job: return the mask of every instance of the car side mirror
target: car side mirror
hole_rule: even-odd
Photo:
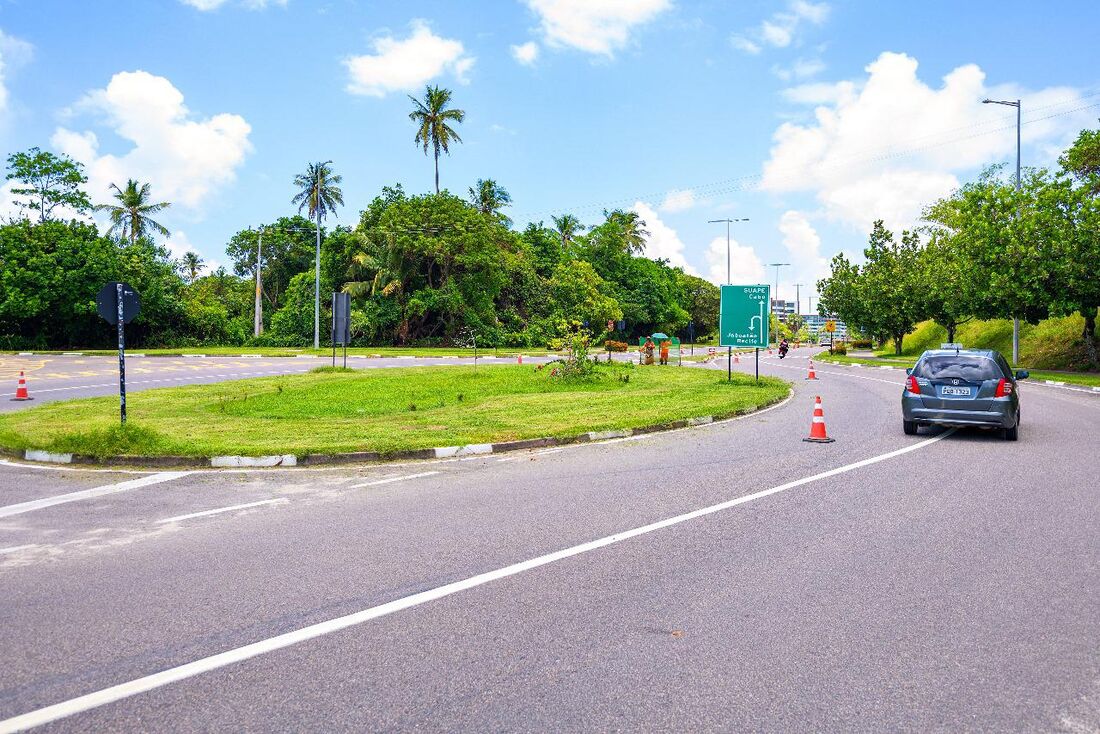
[[[912,374],[912,368],[906,368],[906,371],[905,369],[907,376],[913,375]]]
[[[1015,374],[1017,380],[1021,379],[1025,379],[1029,377],[1029,370],[1018,370]]]

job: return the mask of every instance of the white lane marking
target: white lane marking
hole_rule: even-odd
[[[394,482],[403,481],[431,476],[441,473],[437,471],[424,472],[387,478],[354,485],[350,488],[358,488],[382,485]]]
[[[22,550],[34,548],[39,546],[36,544],[27,544],[23,545],[15,546],[4,548],[0,548],[0,555],[16,552]]]
[[[724,502],[587,542],[401,598],[340,617],[308,626],[155,673],[1,721],[0,734],[6,734],[45,724],[264,654],[326,635],[498,580],[506,578],[636,537],[716,513],[800,486],[858,469],[924,448],[952,434],[954,428],[938,435],[896,450]]]
[[[545,449],[534,452],[534,455],[539,456],[559,453],[565,450],[562,448],[551,448],[549,449]]]
[[[5,466],[23,469],[29,469],[43,471],[58,471],[81,472],[107,473],[126,474],[140,474],[144,475],[152,473],[148,470],[131,470],[111,468],[100,468],[70,467],[54,465],[41,465],[29,463],[14,462],[8,460],[0,459],[0,466]]]
[[[520,457],[514,456],[506,457],[496,459],[497,463],[509,462],[517,460]]]
[[[286,504],[290,499],[282,498],[276,498],[241,504],[197,512],[163,519],[157,521],[158,524],[174,522],[213,515],[248,508],[273,504]]]
[[[176,479],[192,473],[188,471],[174,471],[159,473],[106,486],[83,490],[21,503],[0,507],[0,518],[9,517],[58,505],[127,491]]]

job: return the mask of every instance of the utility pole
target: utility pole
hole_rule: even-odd
[[[734,222],[740,222],[749,221],[748,217],[738,219],[726,219],[708,220],[708,223],[726,223],[727,227],[727,274],[726,283],[732,285],[731,280],[731,271],[730,224]],[[732,380],[732,347],[728,347],[728,380]]]
[[[768,267],[776,267],[776,285],[772,300],[773,307],[772,311],[776,318],[777,322],[777,332],[779,319],[778,309],[779,269],[782,267],[791,265],[788,263],[769,263]],[[778,332],[776,338],[778,344]]]
[[[315,309],[314,340],[314,349],[319,349],[319,295],[320,277],[319,273],[321,240],[320,226],[321,220],[321,170],[323,166],[317,166],[314,196],[316,223],[315,281]]]
[[[801,317],[800,294],[800,287],[806,284],[797,283],[795,284],[796,290],[796,315]]]
[[[987,99],[982,100],[982,104],[997,104],[1016,108],[1017,114],[1016,135],[1016,189],[1018,193],[1021,189],[1021,123],[1022,101],[1018,99],[1014,101]],[[1012,359],[1014,367],[1019,364],[1019,339],[1020,323],[1018,317],[1013,317],[1013,341],[1012,346],[1013,352]]]
[[[264,230],[262,226],[259,231],[256,261],[256,272],[254,316],[254,336],[259,337],[262,333],[262,301],[261,296],[262,292],[261,259],[263,232]]]

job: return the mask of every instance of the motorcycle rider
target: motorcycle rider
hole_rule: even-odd
[[[779,354],[780,358],[784,358],[789,350],[789,343],[787,339],[783,338],[780,343],[779,348]]]

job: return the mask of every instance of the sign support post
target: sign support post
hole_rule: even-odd
[[[124,314],[123,283],[116,283],[117,313],[117,324],[120,394],[120,417],[122,425],[126,423],[126,398],[125,375],[125,360],[124,351],[125,347],[124,330],[125,321]]]

